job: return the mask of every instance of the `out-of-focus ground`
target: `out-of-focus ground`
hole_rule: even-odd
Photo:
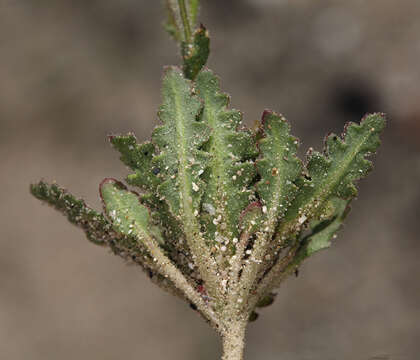
[[[107,175],[122,178],[128,173],[105,139],[107,133],[134,131],[140,140],[146,140],[157,121],[156,112],[160,102],[160,80],[163,65],[178,63],[177,49],[160,26],[164,16],[160,1],[142,0],[0,0],[0,196],[0,358],[9,360],[84,359],[217,359],[221,350],[216,336],[186,305],[155,288],[139,270],[91,244],[61,216],[28,195],[28,184],[42,178],[57,181],[99,208],[97,185]],[[295,133],[307,147],[320,148],[322,136],[332,130],[339,133],[346,121],[358,121],[365,112],[382,111],[388,114],[389,122],[373,173],[360,184],[360,195],[345,226],[333,247],[309,260],[301,270],[299,278],[291,278],[283,286],[274,305],[261,312],[260,319],[249,327],[246,359],[318,360],[387,358],[398,360],[416,360],[420,351],[420,241],[419,237],[420,163],[420,2],[416,0],[317,0],[216,0],[204,1],[201,19],[211,31],[213,52],[209,64],[222,78],[222,87],[233,95],[232,104],[244,112],[246,123],[252,125],[266,107],[286,114]]]

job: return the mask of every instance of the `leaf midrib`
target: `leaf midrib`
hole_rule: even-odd
[[[204,111],[208,120],[208,124],[211,128],[214,135],[211,137],[210,142],[211,153],[215,155],[211,161],[212,162],[213,178],[215,179],[216,189],[220,196],[216,196],[214,200],[218,205],[218,210],[222,213],[222,217],[227,224],[227,228],[232,232],[234,230],[230,221],[230,217],[226,213],[226,208],[223,204],[223,199],[228,193],[224,188],[224,184],[228,184],[230,180],[226,175],[228,168],[225,164],[231,163],[230,160],[224,161],[224,152],[220,149],[225,149],[225,144],[223,140],[223,127],[219,125],[217,120],[219,111],[213,110],[217,106],[208,94],[205,91],[205,103],[206,105]]]
[[[359,142],[352,152],[347,156],[343,157],[347,160],[344,162],[345,166],[335,166],[335,170],[331,171],[333,172],[327,176],[325,180],[318,185],[318,190],[313,194],[302,208],[304,208],[303,212],[298,212],[297,216],[282,225],[282,229],[289,227],[294,227],[298,218],[303,215],[307,216],[309,218],[312,214],[308,211],[311,207],[310,205],[317,199],[321,199],[323,194],[330,194],[332,191],[342,179],[345,176],[346,170],[355,158],[359,152],[362,145],[364,145],[372,134],[372,132],[368,132],[365,136],[361,137]],[[323,206],[328,199],[330,195],[321,200],[321,204],[315,209],[322,210]],[[325,190],[325,185],[327,185],[327,190]],[[336,179],[334,182],[334,177]]]
[[[175,115],[176,129],[178,137],[178,143],[182,146],[179,146],[180,151],[178,153],[180,161],[178,168],[178,175],[180,179],[182,196],[182,207],[187,226],[187,233],[191,231],[195,227],[192,217],[193,213],[192,208],[192,202],[191,205],[187,199],[192,198],[191,189],[192,183],[191,179],[188,178],[186,170],[188,165],[186,158],[186,154],[188,146],[186,141],[185,130],[185,123],[187,119],[185,119],[182,109],[181,100],[179,95],[172,81],[171,82],[171,88],[174,97],[176,116]]]
[[[280,185],[284,182],[284,176],[286,171],[280,171],[284,169],[283,162],[282,160],[286,149],[286,145],[279,141],[272,141],[275,139],[282,139],[281,132],[273,129],[273,134],[271,134],[271,142],[275,148],[275,154],[274,162],[278,170],[278,174],[275,176],[276,182],[275,180],[276,185],[272,187],[279,190],[277,191],[274,190],[274,194],[273,199],[270,203],[269,213],[267,217],[268,220],[269,232],[273,232],[275,227],[280,203],[280,198],[284,191],[284,187]],[[268,140],[268,138],[265,139]]]

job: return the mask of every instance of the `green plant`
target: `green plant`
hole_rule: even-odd
[[[228,107],[229,97],[220,91],[218,78],[204,66],[209,54],[209,36],[203,25],[196,28],[198,0],[168,0],[168,30],[180,44],[183,61],[183,68],[172,67],[166,68],[163,82],[163,103],[158,114],[163,124],[154,130],[151,141],[138,145],[134,135],[110,136],[110,142],[121,154],[121,161],[134,171],[126,179],[128,184],[138,189],[139,193],[128,190],[124,184],[113,179],[105,179],[99,186],[105,212],[97,212],[55,184],[40,182],[31,186],[32,194],[66,215],[70,221],[83,229],[90,241],[109,247],[116,254],[139,265],[157,285],[188,302],[222,336],[225,360],[242,359],[246,325],[257,318],[256,309],[270,305],[274,300],[274,291],[287,276],[295,271],[306,258],[330,245],[349,211],[349,204],[357,193],[354,183],[368,173],[373,164],[365,158],[375,152],[380,143],[379,135],[386,123],[382,114],[367,115],[359,124],[349,123],[342,136],[331,134],[326,137],[324,153],[309,150],[305,165],[296,155],[299,141],[290,135],[290,128],[283,116],[266,110],[258,129],[253,131],[241,127],[241,113]]]

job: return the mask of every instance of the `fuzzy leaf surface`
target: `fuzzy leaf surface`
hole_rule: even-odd
[[[114,253],[141,266],[148,274],[155,283],[174,293],[174,289],[170,290],[170,285],[162,278],[155,273],[154,265],[143,246],[137,242],[133,235],[124,235],[114,230],[112,224],[101,214],[87,206],[82,199],[78,199],[56,184],[49,184],[42,181],[37,184],[32,184],[30,188],[31,193],[38,199],[53,207],[68,218],[71,223],[81,228],[85,233],[89,240],[98,245],[109,246]]]
[[[167,202],[173,214],[177,217],[191,219],[195,217],[193,209],[198,209],[204,188],[201,176],[208,164],[209,154],[199,149],[209,139],[209,128],[202,122],[198,121],[198,116],[201,109],[201,103],[197,96],[193,95],[190,81],[184,78],[179,69],[169,68],[166,72],[163,82],[163,104],[160,109],[159,116],[162,121],[163,125],[155,129],[152,136],[153,142],[160,148],[160,154],[153,159],[153,164],[161,170],[164,181],[158,188],[158,192]]]
[[[199,118],[202,107],[201,101],[193,92],[191,81],[185,78],[180,70],[172,67],[167,69],[163,81],[163,104],[160,109],[159,116],[164,125],[155,129],[152,136],[152,140],[158,147],[160,151],[159,155],[153,158],[153,164],[162,170],[160,176],[163,181],[157,189],[161,199],[166,201],[170,211],[181,224],[184,232],[189,249],[194,256],[193,260],[194,264],[198,269],[206,285],[207,292],[211,296],[217,293],[217,289],[220,285],[216,276],[216,265],[209,248],[202,235],[198,218],[201,200],[205,187],[202,176],[208,164],[210,155],[201,148],[208,141],[210,130]]]
[[[302,165],[300,161],[296,156],[298,140],[290,135],[290,127],[286,120],[282,116],[269,111],[265,111],[263,117],[261,130],[262,136],[258,143],[260,151],[261,157],[257,162],[257,169],[261,179],[257,185],[257,190],[262,203],[265,216],[266,231],[271,234],[273,232],[278,220],[282,218],[286,210],[290,205],[291,201],[295,198],[298,189],[294,183],[300,174],[302,169]]]
[[[302,249],[299,254],[304,256],[309,257],[315,253],[331,246],[331,241],[343,224],[346,217],[349,212],[349,201],[343,200],[335,197],[332,201],[334,208],[334,213],[331,219],[316,223],[316,224],[312,229],[312,233],[302,241]]]
[[[154,238],[157,242],[161,242],[162,236],[153,226],[148,208],[140,203],[138,195],[127,190],[124,185],[112,179],[105,179],[100,186],[101,197],[103,201],[105,212],[111,220],[114,228],[118,232],[128,236],[136,235],[139,240],[149,237]]]
[[[153,259],[158,272],[164,277],[169,279],[173,284],[177,288],[183,292],[184,296],[194,303],[205,317],[212,321],[216,321],[198,292],[191,285],[181,272],[170,260],[163,252],[158,240],[160,236],[159,230],[152,223],[148,208],[141,203],[138,194],[128,191],[124,185],[113,179],[105,179],[100,186],[100,191],[106,213],[111,220],[115,230],[127,236],[135,235],[138,241],[144,244],[145,247]]]
[[[181,47],[182,55],[184,62],[183,68],[185,77],[189,79],[194,80],[199,72],[207,62],[209,56],[210,50],[210,39],[207,30],[202,24],[194,33],[193,37],[192,42],[183,42]]]
[[[69,222],[81,228],[85,233],[88,239],[94,243],[100,245],[104,245],[117,237],[111,225],[103,215],[87,206],[85,202],[81,199],[78,199],[56,184],[51,184],[41,181],[39,183],[30,185],[30,191],[33,196],[53,207],[61,213],[66,216]]]
[[[372,163],[365,158],[374,153],[380,144],[379,136],[385,125],[385,120],[383,114],[373,114],[365,117],[360,124],[351,123],[347,125],[345,133],[342,137],[332,134],[326,138],[324,154],[312,152],[308,155],[307,176],[298,180],[299,192],[286,215],[285,221],[281,228],[286,232],[290,231],[296,233],[306,221],[328,217],[329,213],[327,204],[329,199],[336,197],[344,199],[350,199],[356,196],[357,192],[354,182],[366,176],[372,167]]]
[[[109,137],[110,141],[114,148],[120,152],[121,154],[120,160],[133,171],[135,171],[135,173],[128,176],[127,180],[130,185],[136,186],[145,191],[149,191],[154,192],[159,184],[159,179],[157,176],[160,171],[159,169],[154,167],[152,163],[152,159],[155,154],[155,147],[152,143],[148,142],[138,145],[136,137],[132,134],[128,134],[126,135],[114,135]]]
[[[202,70],[196,80],[196,89],[204,104],[204,108],[202,116],[203,121],[211,130],[210,138],[205,148],[211,155],[209,166],[205,173],[206,189],[203,199],[203,208],[207,215],[205,219],[209,237],[213,239],[216,231],[229,239],[236,238],[239,234],[238,223],[240,215],[249,202],[250,191],[248,187],[255,174],[254,164],[251,160],[257,153],[254,141],[250,133],[237,130],[242,118],[240,111],[228,109],[229,100],[228,96],[220,91],[219,80],[210,70]]]
[[[331,241],[343,225],[345,219],[350,211],[350,205],[349,207],[350,200],[345,200],[338,198],[333,198],[330,205],[333,207],[332,213],[329,219],[321,221],[315,221],[312,225],[311,234],[302,239],[293,259],[275,280],[271,287],[274,288],[280,285],[281,281],[288,275],[299,267],[303,261],[314,254],[331,246]]]
[[[136,138],[133,134],[126,135],[116,135],[110,137],[110,141],[114,148],[121,153],[121,161],[136,173],[128,175],[127,181],[130,185],[137,186],[145,192],[140,196],[145,205],[149,207],[155,220],[160,223],[165,232],[165,238],[176,247],[179,247],[179,241],[182,237],[182,229],[177,221],[171,214],[166,203],[161,201],[157,195],[157,188],[161,181],[159,177],[161,170],[152,163],[152,159],[156,154],[155,146],[149,142],[138,144]]]

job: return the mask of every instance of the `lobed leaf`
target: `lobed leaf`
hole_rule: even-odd
[[[183,240],[184,236],[180,224],[171,214],[166,203],[160,200],[157,193],[157,187],[162,182],[159,177],[160,169],[152,164],[152,160],[155,155],[156,150],[154,145],[149,142],[144,143],[140,145],[132,133],[127,135],[115,135],[109,137],[111,143],[121,154],[121,161],[136,173],[128,175],[127,182],[131,185],[136,186],[145,192],[139,196],[142,200],[150,209],[155,222],[159,223],[165,234],[167,241],[167,245],[171,245],[180,251],[185,253],[187,250],[183,244]]]
[[[191,42],[183,42],[181,48],[183,60],[183,69],[185,77],[189,79],[194,80],[197,75],[207,62],[209,56],[210,50],[210,40],[207,29],[202,25],[194,32],[193,38]]]
[[[258,145],[260,152],[260,157],[256,163],[258,172],[261,180],[257,183],[257,191],[261,204],[262,213],[261,224],[253,245],[251,261],[245,265],[242,273],[241,286],[243,292],[248,292],[254,287],[260,278],[272,264],[279,252],[277,248],[280,242],[271,242],[279,221],[283,219],[284,214],[297,193],[297,188],[294,182],[301,172],[302,166],[296,155],[298,141],[290,135],[290,127],[282,116],[266,110],[263,115],[260,131],[258,135]]]
[[[30,185],[30,191],[33,196],[53,207],[67,217],[68,220],[73,224],[81,228],[85,233],[88,239],[92,242],[99,245],[105,245],[118,236],[113,230],[111,225],[102,214],[97,212],[86,205],[82,199],[78,199],[56,184],[49,184],[41,180],[39,183]]]
[[[279,115],[269,111],[264,111],[261,127],[261,137],[258,143],[261,158],[257,162],[257,169],[261,179],[257,185],[258,194],[263,206],[263,210],[265,221],[265,226],[264,230],[271,235],[274,231],[278,221],[283,217],[291,202],[296,196],[298,189],[294,183],[302,171],[302,165],[300,161],[296,156],[298,140],[290,135],[290,127],[285,118]]]
[[[185,235],[180,221],[176,219],[170,211],[168,205],[165,201],[160,200],[157,189],[158,185],[162,183],[161,168],[153,163],[153,157],[157,155],[155,145],[149,142],[138,144],[134,134],[127,135],[114,135],[109,137],[110,141],[114,148],[120,152],[122,162],[136,172],[127,176],[127,182],[131,185],[139,187],[143,192],[140,196],[141,200],[150,210],[153,221],[161,227],[165,241],[165,250],[167,250],[172,260],[176,260],[185,275],[197,278],[199,274],[194,274],[191,264],[193,263],[189,249],[185,241]]]
[[[114,253],[123,257],[129,259],[150,270],[150,266],[146,266],[149,260],[144,248],[138,244],[132,236],[122,234],[114,230],[111,223],[101,214],[87,206],[82,199],[78,199],[56,184],[48,184],[42,181],[37,184],[32,184],[30,190],[33,195],[40,200],[45,202],[66,216],[71,223],[81,228],[85,233],[88,239],[96,244],[109,246]]]
[[[152,143],[148,142],[139,145],[134,134],[130,134],[126,135],[113,135],[109,137],[110,141],[114,148],[120,152],[121,154],[120,160],[132,170],[136,172],[128,176],[126,181],[131,185],[136,186],[145,191],[154,192],[160,182],[158,176],[160,169],[154,167],[152,163],[153,156],[155,155],[155,147]]]
[[[326,138],[324,154],[310,151],[308,155],[307,172],[306,176],[299,179],[297,183],[300,189],[298,194],[285,216],[285,221],[280,228],[281,233],[298,233],[298,229],[310,220],[328,217],[328,200],[334,197],[345,199],[350,199],[356,196],[357,191],[353,183],[367,175],[373,165],[365,158],[374,153],[380,144],[379,136],[385,125],[385,120],[383,114],[373,114],[365,117],[360,124],[351,123],[346,126],[346,130],[342,137],[332,134]]]
[[[255,143],[250,133],[237,130],[242,117],[240,112],[228,109],[229,99],[227,95],[221,92],[218,79],[209,69],[200,72],[196,80],[196,87],[198,94],[203,101],[204,105],[202,120],[211,129],[210,138],[205,148],[212,156],[205,174],[206,190],[203,197],[203,210],[206,215],[203,217],[209,238],[214,240],[217,232],[221,243],[224,239],[230,240],[239,236],[238,224],[241,213],[248,204],[251,193],[248,186],[256,174],[252,160],[257,154]]]
[[[161,170],[161,175],[164,180],[162,184],[158,186],[158,192],[167,202],[173,214],[179,218],[190,218],[195,217],[194,210],[199,208],[201,197],[204,191],[204,184],[201,177],[208,163],[209,154],[200,149],[208,139],[210,130],[203,122],[198,121],[198,117],[201,110],[201,103],[196,95],[192,94],[191,84],[177,68],[168,68],[163,81],[163,104],[159,112],[159,116],[162,121],[163,125],[155,129],[152,136],[153,142],[160,148],[160,154],[154,157],[152,163]]]
[[[115,230],[120,233],[127,236],[135,235],[140,241],[146,237],[152,238],[158,243],[162,243],[162,235],[159,229],[152,224],[148,208],[140,203],[138,194],[128,191],[122,183],[112,179],[105,179],[100,186],[100,192],[104,205],[104,209],[111,221]]]
[[[114,230],[111,223],[101,214],[87,206],[82,199],[78,199],[56,184],[49,184],[41,180],[39,183],[30,185],[30,191],[33,196],[53,207],[68,218],[71,223],[81,228],[85,233],[89,240],[98,245],[108,246],[113,252],[113,253],[137,264],[143,269],[153,282],[165,290],[179,297],[184,298],[184,295],[169,281],[157,272],[155,265],[145,249],[142,245],[138,243],[134,236],[126,236]]]
[[[338,229],[348,212],[348,207],[346,206],[357,193],[354,186],[354,182],[366,175],[371,168],[371,162],[365,158],[374,153],[380,143],[379,136],[385,125],[385,120],[383,114],[373,114],[365,117],[359,125],[352,123],[348,124],[342,138],[332,134],[326,138],[324,154],[310,152],[308,157],[307,172],[297,183],[300,188],[298,194],[287,212],[283,221],[278,228],[276,243],[283,244],[287,243],[288,251],[285,257],[277,258],[276,262],[265,275],[258,286],[258,294],[264,294],[274,288],[307,257],[316,252],[329,246],[330,240]],[[317,225],[313,227],[311,235],[299,241],[298,237],[305,225],[314,221]]]
[[[162,182],[159,176],[161,169],[155,166],[152,162],[153,158],[156,154],[155,146],[149,142],[144,143],[140,145],[132,133],[127,135],[118,135],[110,136],[111,143],[121,154],[121,161],[131,169],[135,171],[135,174],[130,174],[127,178],[127,182],[131,185],[136,186],[146,192],[139,196],[145,204],[152,210],[152,214],[162,226],[165,230],[167,234],[166,238],[172,243],[176,244],[182,237],[182,229],[177,221],[170,213],[167,204],[159,199],[157,192],[158,185]]]
[[[199,99],[193,92],[191,81],[187,80],[179,69],[171,67],[166,70],[163,82],[163,104],[160,109],[159,116],[162,121],[163,125],[155,129],[152,135],[153,142],[158,146],[160,153],[154,157],[152,163],[161,170],[160,176],[163,181],[158,187],[157,191],[161,198],[167,202],[170,211],[182,225],[189,249],[195,256],[193,260],[206,284],[207,292],[211,295],[216,294],[219,284],[216,277],[216,263],[212,257],[209,249],[201,234],[198,218],[201,201],[205,186],[202,177],[211,156],[202,148],[209,138],[210,128],[201,121],[199,116],[202,109],[202,105]]]
[[[366,158],[376,151],[385,122],[382,114],[367,115],[360,124],[349,123],[341,137],[331,134],[325,140],[324,153],[309,151],[305,167],[297,157],[298,140],[290,135],[290,127],[282,116],[265,110],[259,131],[253,133],[239,128],[242,118],[241,112],[229,108],[229,97],[221,91],[218,78],[208,69],[203,69],[209,57],[210,39],[204,25],[196,28],[199,0],[165,0],[168,12],[167,31],[180,43],[183,62],[182,69],[171,67],[165,70],[162,92],[163,103],[158,114],[163,124],[154,130],[151,143],[138,144],[133,134],[110,136],[110,142],[121,153],[120,160],[132,170],[126,181],[141,190],[140,194],[128,190],[124,184],[113,179],[105,179],[99,186],[105,214],[97,212],[55,184],[40,183],[31,185],[31,193],[67,216],[70,222],[81,228],[92,242],[110,247],[113,252],[140,265],[153,281],[166,290],[186,300],[227,339],[231,330],[242,331],[237,325],[238,321],[254,321],[259,317],[254,309],[271,305],[275,299],[274,289],[308,257],[328,247],[348,214],[350,201],[358,194],[354,183],[366,175],[373,165]]]
[[[175,265],[170,260],[164,253],[159,240],[161,236],[160,231],[153,223],[148,208],[141,203],[137,193],[128,191],[126,187],[121,183],[113,179],[105,179],[101,184],[100,189],[101,197],[103,201],[105,211],[112,223],[115,230],[127,236],[134,235],[139,243],[143,244],[153,259],[156,269],[164,278],[168,278],[171,282],[187,299],[195,304],[202,315],[215,324],[217,321],[197,290],[191,285],[187,279]]]

